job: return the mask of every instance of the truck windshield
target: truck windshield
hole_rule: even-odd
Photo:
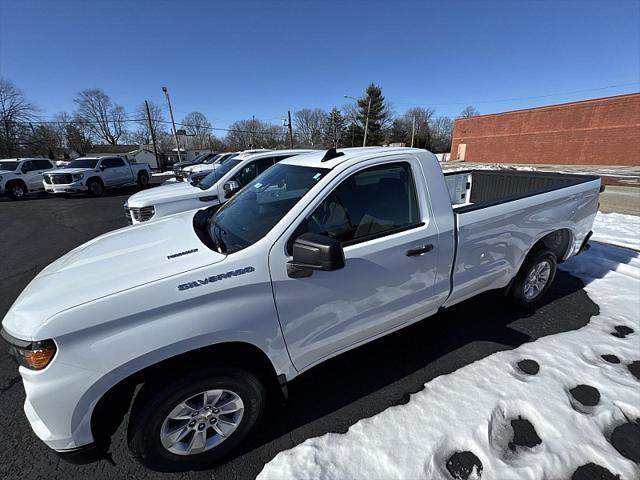
[[[19,164],[19,162],[15,161],[0,161],[0,170],[11,171],[15,171]]]
[[[264,236],[330,169],[283,164],[276,164],[255,179],[218,210],[210,220],[209,233],[220,253],[234,253],[251,245]]]
[[[240,163],[240,160],[235,160],[233,161],[228,161],[220,165],[214,170],[205,177],[200,182],[197,186],[203,190],[209,189],[211,187],[216,183],[227,173],[234,167]]]
[[[72,161],[64,168],[88,168],[92,169],[95,168],[98,162],[98,159],[77,159]]]

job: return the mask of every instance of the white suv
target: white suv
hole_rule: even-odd
[[[16,200],[22,199],[30,192],[43,190],[43,173],[55,167],[51,160],[40,158],[26,158],[24,159],[16,158],[14,159],[0,159],[0,194],[6,193],[11,199]]]

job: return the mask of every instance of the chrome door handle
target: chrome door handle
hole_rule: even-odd
[[[407,256],[414,256],[421,255],[430,251],[434,249],[432,244],[428,244],[426,245],[425,245],[408,250],[406,253]]]

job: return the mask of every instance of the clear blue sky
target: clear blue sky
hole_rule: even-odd
[[[370,82],[378,83],[397,114],[414,105],[432,106],[439,115],[456,115],[468,103],[485,113],[640,91],[640,1],[399,1],[186,1],[54,1],[0,0],[0,75],[15,82],[42,111],[43,118],[74,107],[73,96],[84,88],[101,88],[130,112],[144,99],[163,103],[161,86],[168,85],[178,121],[193,109],[204,112],[216,127],[225,127],[234,120],[255,117],[276,122],[291,108],[342,106],[344,94],[359,96]],[[577,90],[591,90],[551,97],[520,99]],[[590,89],[633,82],[637,84],[599,90]]]

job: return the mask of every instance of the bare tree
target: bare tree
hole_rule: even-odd
[[[314,109],[309,109],[305,108],[294,113],[294,117],[293,122],[295,126],[296,133],[302,142],[306,145],[313,146],[322,142],[323,129],[327,116],[326,112],[318,108]]]
[[[468,118],[480,115],[479,111],[474,107],[472,106],[466,106],[462,111],[459,116],[459,118]]]
[[[141,144],[151,144],[153,140],[146,109],[144,101],[136,108],[136,119],[137,129],[131,134],[131,139],[134,143]],[[164,116],[162,107],[158,104],[148,101],[151,125],[156,135],[156,139],[167,130],[166,126],[167,124]]]
[[[123,107],[112,102],[109,96],[100,89],[87,89],[78,94],[74,101],[78,106],[77,116],[90,126],[93,136],[112,145],[116,145],[121,137],[126,133],[126,115]]]
[[[28,101],[22,91],[17,88],[12,82],[6,79],[0,78],[0,154],[3,156],[12,156],[19,152],[23,137],[28,133],[30,128],[28,122],[34,119],[37,110],[33,104]]]
[[[186,115],[182,122],[181,122],[188,135],[191,136],[191,144],[192,148],[210,148],[211,143],[210,140],[212,130],[212,126],[204,114],[198,111],[194,111]]]
[[[445,153],[450,152],[451,146],[451,138],[453,127],[453,122],[451,118],[447,117],[438,117],[433,120],[431,127],[432,133],[432,145],[431,150],[435,153]]]
[[[240,150],[250,148],[268,148],[285,147],[286,135],[281,126],[271,124],[255,119],[249,120],[242,120],[234,122],[230,127],[226,139],[226,143],[234,149]]]

